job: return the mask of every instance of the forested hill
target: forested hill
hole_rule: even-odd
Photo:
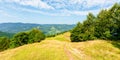
[[[73,25],[71,24],[72,25],[64,24],[37,24],[23,23],[1,23],[0,26],[0,31],[12,33],[15,33],[29,30],[33,28],[38,28],[42,30],[45,34],[50,34],[54,32],[55,33],[53,34],[62,32],[72,29],[74,27],[74,23]]]
[[[11,38],[14,34],[15,33],[9,33],[0,31],[0,37],[5,37],[3,36]]]

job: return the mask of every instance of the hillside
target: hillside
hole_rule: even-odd
[[[67,31],[73,28],[75,25],[70,24],[72,25],[64,24],[37,24],[23,23],[0,23],[0,31],[11,33],[16,33],[30,30],[34,28],[37,28],[41,30],[46,34],[50,34],[53,33],[51,34],[55,33],[54,34],[62,32]]]
[[[45,38],[47,39],[39,43],[28,44],[17,48],[11,49],[1,52],[0,53],[0,60],[120,60],[120,43],[118,40],[117,42],[113,41],[98,40],[82,42],[77,42],[71,43],[70,40],[70,33],[68,32],[66,33],[65,33],[61,35],[55,36],[57,37]]]
[[[10,38],[15,34],[13,33],[9,33],[0,31],[0,37],[4,37],[5,36]]]

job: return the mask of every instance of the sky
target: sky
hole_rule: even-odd
[[[104,9],[108,9],[114,5],[112,4],[119,3],[120,3],[120,0],[0,0],[0,23],[6,23],[10,22],[15,23],[21,22],[22,23],[29,23],[46,24],[75,24],[80,21],[81,22],[82,22],[86,19],[86,15],[89,13],[94,13],[92,14],[97,15],[100,11],[100,10]]]

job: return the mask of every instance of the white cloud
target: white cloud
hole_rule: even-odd
[[[17,6],[19,7],[14,7],[14,9],[25,11],[30,12],[43,14],[47,15],[58,16],[63,16],[78,15],[86,15],[90,12],[94,14],[96,14],[102,9],[107,9],[113,5],[114,3],[119,2],[120,2],[120,0],[3,0],[3,1],[11,3],[15,3],[25,6],[31,6],[37,8],[38,8],[38,10],[25,8],[21,7]],[[44,10],[45,8],[45,12]],[[51,12],[52,10],[52,14]]]
[[[44,2],[49,3],[50,6],[52,6],[57,10],[61,11],[62,9],[62,12],[67,13],[71,15],[86,15],[90,12],[91,12],[95,14],[96,14],[102,9],[107,9],[113,5],[114,3],[119,2],[120,2],[120,0],[44,0]]]
[[[84,15],[88,15],[88,13],[92,13],[96,15],[96,13],[97,15],[100,10],[99,9],[97,10],[93,10],[81,11],[72,11],[66,10],[62,10],[61,13],[65,13],[69,15],[67,16],[74,15],[83,16]]]
[[[32,13],[36,13],[45,15],[56,16],[69,16],[71,15],[66,12],[60,11],[57,13],[52,13],[46,12],[39,10],[34,10],[25,8],[17,7],[19,8],[15,7],[11,7],[11,6],[9,7],[15,10],[19,10]]]
[[[120,1],[120,0],[69,0],[72,2],[70,3],[77,4],[81,4],[79,5],[84,4],[84,7],[88,7],[89,8],[97,5],[102,6],[106,5],[107,4],[114,4],[116,2]]]
[[[54,9],[54,8],[45,3],[40,0],[4,0],[7,2],[14,3],[12,2],[17,3],[18,3],[18,4],[26,6],[30,6],[38,8],[39,8],[43,9],[41,8],[46,9]]]
[[[36,13],[45,15],[56,16],[65,16],[78,15],[78,16],[87,15],[89,11],[90,12],[96,14],[101,10],[95,10],[81,11],[76,11],[62,10],[56,12],[58,13],[54,12],[54,13],[45,12],[38,10],[34,10],[23,8],[18,8],[12,7],[13,9],[18,10],[24,11],[32,13]]]

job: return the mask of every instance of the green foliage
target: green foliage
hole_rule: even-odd
[[[14,36],[12,39],[12,41],[10,43],[10,48],[12,48],[24,45],[25,44],[37,42],[41,42],[40,41],[45,39],[45,35],[38,29],[33,29],[30,31],[26,32],[22,32],[18,33],[15,35]]]
[[[30,36],[25,32],[19,32],[21,33],[17,33],[16,36],[15,34],[10,44],[10,48],[17,47],[22,45],[27,44],[28,40],[28,36]]]
[[[95,21],[93,20],[95,20],[95,16],[91,13],[89,13],[88,17],[87,15],[87,20],[83,22],[83,24],[79,22],[78,23],[76,27],[72,30],[71,35],[71,41],[73,42],[84,41],[88,40],[92,40],[96,38],[94,35],[94,30],[95,26],[94,28],[95,24],[94,26]]]
[[[84,40],[92,40],[96,38],[94,35],[95,31],[95,21],[96,17],[91,13],[89,13],[87,17],[87,20],[83,22],[83,32],[84,30],[83,35],[84,33],[83,37],[84,35]]]
[[[70,37],[72,42],[76,42],[84,40],[82,38],[84,37],[81,36],[83,32],[83,25],[79,22],[78,22],[75,28],[72,30],[71,35]]]
[[[102,10],[96,17],[91,13],[89,13],[86,20],[82,23],[78,23],[76,27],[72,30],[71,35],[71,40],[72,42],[83,41],[89,40],[100,39],[109,39],[116,40],[120,40],[120,4],[118,4],[116,3],[111,9],[107,10]]]
[[[38,29],[32,29],[32,30],[28,32],[29,36],[29,39],[28,43],[39,42],[40,42],[40,41],[45,39],[45,35]]]
[[[10,41],[11,40],[6,37],[0,37],[0,51],[2,51],[9,48]]]

